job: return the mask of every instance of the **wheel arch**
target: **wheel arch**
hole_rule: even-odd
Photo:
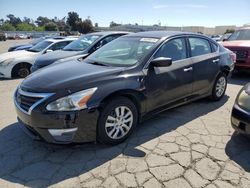
[[[32,64],[28,62],[19,62],[17,63],[12,67],[11,72],[11,76],[12,78],[16,76],[15,73],[16,69],[22,66],[28,66],[26,67],[31,68]]]
[[[135,105],[138,111],[138,117],[140,118],[142,113],[144,112],[144,108],[145,108],[142,101],[143,101],[145,97],[143,95],[141,92],[131,89],[121,89],[123,90],[118,90],[113,92],[109,94],[101,100],[100,105],[100,107],[102,107],[109,101],[116,97],[125,97],[132,101]]]

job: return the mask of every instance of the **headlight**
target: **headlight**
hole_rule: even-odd
[[[15,58],[9,58],[11,59],[7,59],[5,60],[0,62],[0,66],[6,66],[10,64],[14,59]]]
[[[87,107],[87,103],[91,97],[97,89],[98,88],[93,88],[85,90],[84,90],[59,99],[47,105],[46,108],[49,111],[72,111],[79,110],[83,109]]]
[[[242,90],[238,97],[237,101],[238,105],[248,110],[250,110],[250,93],[249,88],[250,88],[249,86],[248,89],[246,89]]]

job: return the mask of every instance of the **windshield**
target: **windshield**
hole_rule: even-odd
[[[46,48],[51,44],[53,43],[49,41],[42,41],[38,43],[27,51],[35,52],[39,52],[45,49]]]
[[[100,35],[85,35],[79,38],[79,39],[72,42],[63,48],[63,50],[68,51],[82,51],[89,47],[89,46],[99,38],[102,36]]]
[[[44,37],[40,37],[40,38],[32,40],[30,43],[30,44],[35,45],[40,42],[44,40],[46,38]]]
[[[228,40],[230,41],[237,40],[250,40],[250,29],[243,29],[245,30],[240,30],[236,31],[230,36]]]
[[[154,47],[159,39],[153,38],[132,38],[127,37],[123,38],[120,38],[113,41],[109,43],[92,54],[86,59],[86,62],[103,64],[109,66],[130,66],[134,65],[145,57],[148,53],[152,47]]]

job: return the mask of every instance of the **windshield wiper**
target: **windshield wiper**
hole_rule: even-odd
[[[107,66],[109,65],[99,62],[91,62],[90,64],[98,65],[103,66]]]
[[[29,49],[26,51],[33,52],[38,52],[40,51]]]

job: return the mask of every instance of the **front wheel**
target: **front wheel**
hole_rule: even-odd
[[[134,103],[130,100],[125,97],[119,97],[109,101],[101,111],[101,112],[98,123],[97,134],[97,138],[100,142],[113,145],[118,144],[124,141],[133,131],[137,123],[138,117],[138,112],[136,107]]]
[[[227,76],[223,73],[222,73],[217,77],[213,87],[212,93],[210,97],[212,100],[217,101],[221,99],[224,95],[227,87]]]

